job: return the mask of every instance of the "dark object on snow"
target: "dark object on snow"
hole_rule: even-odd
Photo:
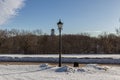
[[[78,62],[74,62],[74,67],[79,67],[79,63]]]

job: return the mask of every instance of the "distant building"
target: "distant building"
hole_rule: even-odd
[[[51,29],[51,36],[55,36],[55,30],[53,29]]]

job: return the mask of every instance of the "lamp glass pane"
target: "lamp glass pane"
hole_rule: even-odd
[[[62,24],[58,24],[58,28],[62,28]]]

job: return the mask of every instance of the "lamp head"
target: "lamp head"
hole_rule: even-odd
[[[58,29],[62,29],[63,25],[63,24],[60,19],[59,22],[56,24],[58,25]]]

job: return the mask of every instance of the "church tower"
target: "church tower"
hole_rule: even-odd
[[[55,36],[55,30],[53,29],[51,29],[51,36]]]

